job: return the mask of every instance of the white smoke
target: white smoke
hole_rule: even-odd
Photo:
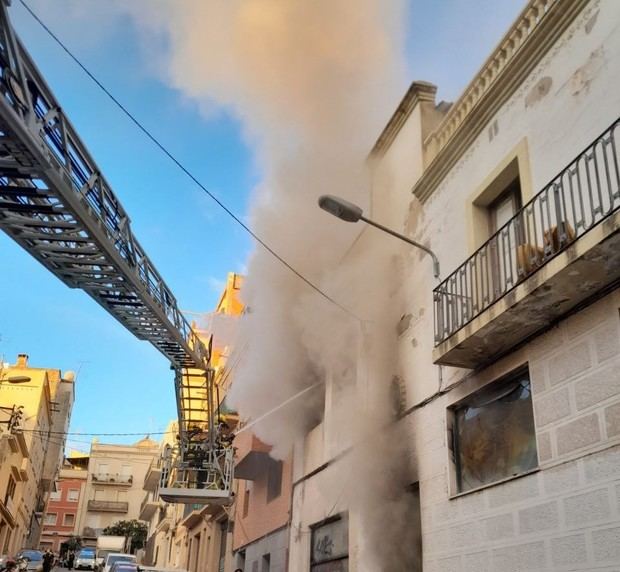
[[[135,17],[166,36],[165,66],[169,82],[188,96],[199,102],[207,114],[223,106],[239,117],[256,154],[264,178],[255,192],[250,226],[289,262],[315,283],[328,287],[327,281],[357,229],[332,220],[315,206],[319,194],[335,193],[367,206],[368,182],[365,158],[406,82],[402,55],[404,7],[403,1],[359,0],[334,1],[330,0],[256,0],[209,2],[195,0],[181,4],[161,1],[136,8]],[[312,356],[304,339],[315,336],[310,327],[324,334],[347,318],[340,310],[332,317],[333,308],[259,245],[250,259],[244,297],[251,313],[245,322],[246,338],[251,340],[241,370],[237,373],[231,398],[243,414],[253,418],[319,378],[328,365],[322,356],[333,352],[328,348],[317,348]],[[258,428],[262,437],[288,451],[297,430],[280,431],[281,421],[276,417]],[[334,323],[312,324],[314,318],[327,312]],[[351,305],[347,291],[337,293],[343,305]],[[298,412],[291,410],[291,422],[301,419]]]
[[[398,538],[398,529],[406,526],[396,513],[402,510],[406,468],[400,448],[403,440],[386,427],[391,417],[389,398],[390,382],[397,369],[395,325],[401,306],[393,284],[398,284],[397,243],[377,240],[381,247],[366,248],[362,255],[343,258],[360,228],[337,221],[318,209],[316,202],[320,194],[336,194],[368,208],[369,180],[365,158],[404,89],[407,79],[403,59],[405,0],[248,0],[165,2],[134,3],[134,16],[158,41],[167,80],[209,114],[222,107],[238,117],[255,152],[263,180],[255,190],[251,214],[251,228],[299,271],[364,320],[360,322],[323,298],[258,245],[250,257],[243,297],[250,311],[243,321],[243,337],[247,343],[228,398],[244,418],[254,419],[311,384],[328,377],[344,386],[338,414],[347,426],[350,440],[365,446],[355,448],[344,468],[364,474],[344,501],[360,517],[364,542],[360,550],[367,570],[406,570],[407,555],[383,538]],[[287,455],[296,439],[304,435],[322,413],[322,389],[292,403],[253,427],[258,436],[274,446],[273,455]],[[346,364],[357,365],[358,381],[346,382]],[[364,363],[365,386],[360,394],[360,364]]]

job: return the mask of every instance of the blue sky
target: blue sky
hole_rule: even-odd
[[[169,161],[102,94],[33,21],[16,1],[10,11],[20,36],[132,219],[132,229],[185,310],[209,311],[214,305],[228,270],[241,271],[252,245],[248,237]],[[66,287],[5,235],[0,233],[0,250],[5,279],[0,282],[0,357],[13,363],[17,353],[28,352],[32,366],[79,370],[71,431],[92,433],[161,431],[175,414],[171,372],[167,360],[147,343],[137,340],[83,292]],[[72,22],[66,20],[65,0],[39,1],[43,16],[92,71],[209,188],[240,214],[247,214],[251,191],[260,178],[251,150],[244,141],[240,124],[223,111],[206,118],[194,103],[164,84],[155,72],[137,32],[128,18],[110,18],[111,25],[99,26],[104,3],[75,23],[81,28],[72,33]],[[410,78],[431,81],[439,86],[438,99],[455,100],[523,6],[523,0],[410,0],[410,13],[407,25],[407,57]],[[70,446],[87,450],[90,437],[76,436]],[[138,438],[104,438],[108,442],[129,442]]]

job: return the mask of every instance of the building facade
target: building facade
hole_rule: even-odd
[[[249,431],[239,434],[234,442],[237,449],[236,457],[235,477],[238,481],[236,500],[234,507],[235,523],[233,539],[233,546],[236,566],[244,570],[266,570],[270,572],[285,572],[288,568],[288,554],[290,506],[292,479],[292,456],[280,461],[269,456],[271,448],[262,442]]]
[[[78,525],[78,519],[85,497],[84,492],[88,474],[88,457],[71,457],[66,459],[57,479],[55,490],[49,494],[44,516],[40,544],[41,549],[49,549],[59,553],[62,544],[71,538],[81,535]]]
[[[342,424],[331,424],[338,377],[334,371],[326,381],[325,420],[296,447],[289,570],[612,570],[620,564],[620,232],[620,162],[616,142],[620,129],[620,4],[611,0],[530,1],[456,103],[435,102],[436,86],[423,82],[413,83],[369,156],[373,177],[370,217],[429,247],[439,259],[441,274],[437,281],[429,255],[406,246],[393,246],[395,287],[403,298],[402,317],[388,327],[397,333],[398,360],[382,376],[394,382],[400,432],[407,437],[403,460],[411,493],[409,517],[398,520],[401,506],[393,505],[392,519],[382,518],[390,497],[377,506],[376,521],[385,522],[384,541],[395,554],[401,545],[416,546],[416,552],[378,565],[363,557],[370,531],[345,493],[340,499],[331,484],[342,456],[355,456],[356,444],[337,445]],[[385,238],[366,227],[341,263],[344,270]],[[400,534],[390,541],[390,519],[402,525]],[[358,382],[357,393],[373,390]]]
[[[0,545],[2,552],[12,554],[22,548],[36,548],[39,544],[43,513],[47,496],[52,489],[60,467],[60,462],[65,440],[64,429],[56,434],[53,429],[67,428],[74,399],[74,375],[69,371],[62,377],[60,370],[30,367],[27,354],[20,354],[15,364],[4,364],[0,372],[0,402],[3,418],[0,427],[0,484],[2,506],[0,510]]]
[[[234,507],[224,507],[216,505],[187,505],[166,503],[159,498],[159,488],[167,482],[168,476],[165,472],[163,458],[169,455],[175,455],[176,437],[179,425],[174,421],[168,428],[160,446],[160,456],[151,465],[145,476],[143,483],[144,490],[140,514],[140,518],[149,523],[149,533],[144,558],[145,562],[162,567],[171,567],[192,572],[211,570],[233,571],[233,559]],[[225,399],[231,380],[228,362],[235,345],[237,322],[244,308],[240,296],[243,277],[235,273],[228,273],[225,287],[214,311],[200,316],[192,326],[207,345],[209,337],[213,335],[211,364],[214,369],[220,404],[219,419],[227,423],[232,431],[238,423],[237,415],[226,406]]]
[[[141,506],[144,497],[143,484],[145,476],[153,460],[159,456],[159,444],[146,437],[132,445],[103,444],[96,441],[92,443],[89,456],[88,472],[84,490],[84,497],[78,517],[78,529],[85,545],[95,545],[97,536],[103,533],[104,529],[121,520],[139,519]]]

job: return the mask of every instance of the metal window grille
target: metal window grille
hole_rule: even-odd
[[[615,137],[620,129],[620,119],[616,119],[613,124],[581,153],[470,257],[453,272],[434,290],[435,344],[440,344],[467,324],[570,245],[574,241],[620,209],[620,171]]]

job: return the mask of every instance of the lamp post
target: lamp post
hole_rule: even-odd
[[[393,230],[367,218],[363,215],[363,211],[360,207],[341,198],[331,195],[322,195],[318,201],[319,207],[329,213],[346,222],[356,222],[360,220],[416,247],[422,250],[432,257],[433,265],[433,273],[435,278],[439,279],[440,273],[440,269],[439,260],[432,250],[422,244],[407,237]]]

